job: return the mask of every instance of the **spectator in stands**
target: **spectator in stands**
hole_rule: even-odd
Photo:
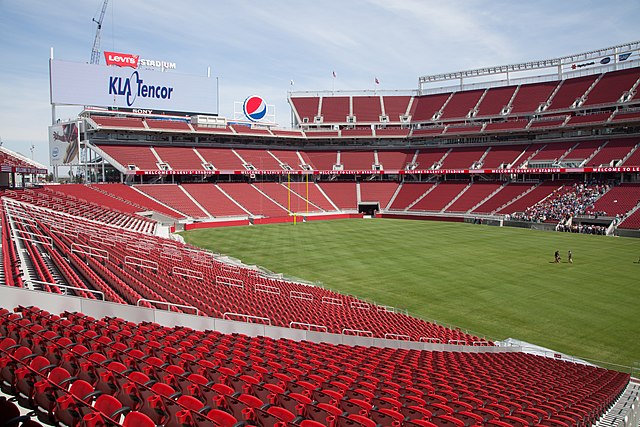
[[[546,198],[535,205],[528,208],[523,213],[515,213],[511,216],[517,220],[535,222],[558,221],[557,231],[572,231],[567,229],[576,215],[583,215],[592,207],[597,199],[609,189],[609,185],[597,181],[593,181],[588,183],[575,183],[572,185],[566,185],[558,189]]]

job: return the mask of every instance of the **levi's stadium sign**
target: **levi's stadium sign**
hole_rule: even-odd
[[[139,57],[138,55],[128,54],[113,52],[104,51],[106,65],[111,66],[113,65],[121,67],[125,67],[138,68]]]
[[[130,67],[136,69],[139,67],[147,67],[163,69],[176,69],[176,63],[162,60],[155,60],[140,58],[139,55],[107,51],[104,51],[105,61],[107,66]]]
[[[114,55],[111,59],[125,65],[108,67],[97,65],[55,60],[50,60],[50,85],[51,103],[61,105],[78,105],[102,107],[122,108],[215,114],[217,104],[215,82],[208,77],[171,73],[133,67],[136,58],[119,55]]]

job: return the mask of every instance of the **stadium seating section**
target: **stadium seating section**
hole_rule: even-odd
[[[293,322],[299,325],[309,325],[327,332],[383,337],[387,335],[409,337],[414,340],[428,339],[446,343],[489,344],[482,339],[399,313],[347,296],[313,286],[280,280],[247,268],[219,261],[209,253],[166,239],[65,214],[12,199],[7,195],[4,209],[3,236],[18,235],[29,256],[30,279],[10,276],[6,282],[14,286],[32,288],[61,293],[55,278],[74,284],[79,295],[93,299],[97,298],[89,289],[102,292],[109,301],[166,308],[166,303],[178,304],[184,308],[172,307],[177,311],[198,312],[209,316],[251,321],[287,327]],[[5,242],[2,247],[5,266],[15,274],[18,262],[16,243]]]
[[[174,426],[189,427],[251,425],[266,427],[307,426],[452,426],[550,426],[561,427],[591,425],[613,404],[629,382],[629,375],[600,368],[515,352],[487,353],[437,352],[371,347],[357,347],[195,330],[183,327],[168,328],[152,323],[132,323],[116,317],[95,318],[76,312],[54,314],[32,307],[16,307],[13,312],[5,308],[0,310],[0,361],[2,390],[33,410],[40,422],[55,425]]]

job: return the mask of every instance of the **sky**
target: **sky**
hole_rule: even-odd
[[[138,54],[142,57],[167,60],[177,64],[176,72],[203,76],[211,66],[211,75],[218,78],[220,93],[220,115],[233,119],[234,103],[256,94],[275,106],[276,120],[281,127],[290,127],[290,109],[287,99],[288,91],[310,91],[409,90],[418,88],[418,76],[564,56],[639,40],[640,0],[595,1],[587,0],[520,1],[486,0],[467,1],[397,0],[282,0],[260,1],[238,0],[110,0],[102,27],[101,49]],[[55,58],[78,62],[89,62],[96,29],[93,18],[98,18],[104,0],[0,0],[0,138],[5,147],[30,157],[33,144],[33,159],[48,166],[48,127],[51,123],[51,108],[49,103],[48,60],[52,47]],[[63,120],[77,116],[79,108],[58,108],[57,117]]]

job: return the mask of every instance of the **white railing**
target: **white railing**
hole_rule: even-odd
[[[412,339],[411,338],[409,335],[390,333],[385,333],[384,338],[387,339],[406,340],[408,341]]]
[[[336,305],[341,306],[343,305],[343,301],[341,299],[325,296],[323,296],[321,300],[322,303],[324,303]]]
[[[135,266],[154,270],[158,271],[158,263],[154,261],[144,259],[131,256],[125,256],[124,261],[125,265],[126,264]]]
[[[64,292],[63,295],[68,295],[68,290],[77,290],[86,292],[98,295],[101,297],[102,301],[105,301],[105,297],[103,292],[95,290],[59,284],[29,279],[24,281],[24,283],[37,284],[53,286],[60,288],[65,290],[65,294]]]
[[[309,330],[310,331],[315,330],[311,328],[317,328],[316,331],[323,332],[328,332],[328,330],[327,326],[323,325],[319,325],[301,322],[290,322],[289,327],[293,328],[296,326],[306,326],[305,330]],[[296,329],[302,329],[300,328],[295,328]]]
[[[215,279],[215,283],[217,284],[221,284],[240,288],[244,288],[244,284],[242,280],[221,276],[216,276]]]
[[[373,337],[374,335],[372,331],[366,330],[362,330],[352,329],[344,328],[346,329],[342,329],[341,334],[346,335],[353,335],[358,336]]]
[[[109,253],[105,250],[94,248],[90,246],[75,243],[71,243],[71,252],[74,252],[105,259],[109,261]]]
[[[420,337],[419,340],[419,342],[433,343],[440,343],[443,341],[439,338],[433,337]]]
[[[314,299],[313,295],[312,294],[298,291],[290,291],[290,298],[294,298],[301,299],[309,301],[313,301]]]
[[[280,295],[280,289],[276,287],[264,284],[259,283],[255,283],[257,284],[254,284],[254,290],[258,292],[262,292],[269,293],[277,295]]]
[[[164,301],[153,300],[149,299],[141,298],[136,301],[136,306],[140,306],[140,302],[145,302],[163,305],[167,305],[167,311],[168,311],[170,307],[186,308],[194,310],[196,315],[199,315],[199,309],[193,306],[177,304]]]
[[[357,301],[353,301],[350,303],[350,307],[364,310],[369,310],[371,309],[371,305],[364,302]]]
[[[231,320],[235,320],[229,317],[232,316],[236,316],[241,319],[245,319],[244,321],[248,323],[249,323],[250,320],[259,320],[268,322],[266,324],[270,326],[271,322],[270,318],[250,315],[241,313],[230,312],[226,312],[224,313],[223,314],[223,319]]]
[[[202,272],[181,267],[175,266],[172,269],[172,274],[175,275],[179,275],[185,277],[193,278],[195,279],[202,280],[204,276]]]

